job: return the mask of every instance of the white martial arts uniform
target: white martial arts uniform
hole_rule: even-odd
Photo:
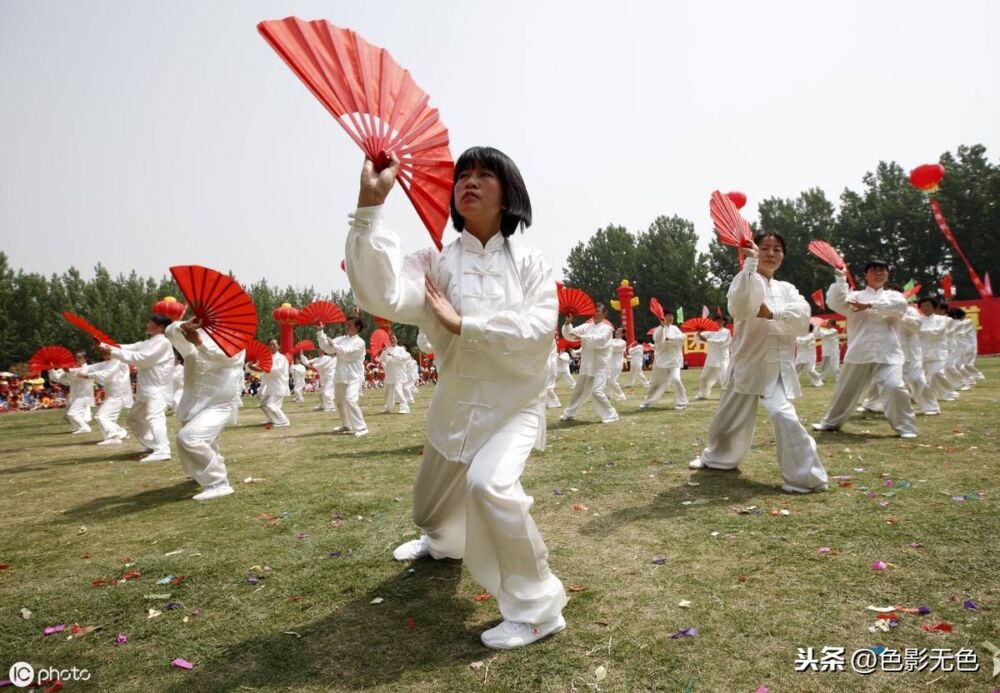
[[[909,305],[901,321],[900,340],[904,356],[903,381],[922,414],[935,415],[940,413],[940,407],[931,387],[925,378],[923,364],[923,355],[920,337],[920,330],[923,323],[923,316],[915,306]],[[877,410],[884,410],[884,397],[880,397],[880,406]],[[867,401],[864,406],[868,407]]]
[[[171,344],[162,333],[141,342],[126,344],[111,349],[111,358],[136,367],[136,390],[133,406],[126,420],[127,425],[139,443],[155,455],[170,455],[165,412],[171,401],[173,390],[173,369],[175,361]]]
[[[969,379],[969,383],[975,383],[984,380],[985,376],[976,368],[975,363],[978,351],[978,339],[976,326],[968,317],[961,322],[962,328],[960,332],[960,346],[963,355],[961,359],[960,369]]]
[[[719,381],[724,389],[727,385],[731,366],[730,347],[732,336],[731,332],[724,327],[716,331],[704,331],[699,334],[706,343],[706,358],[699,381],[699,388],[697,399],[707,399],[715,383]]]
[[[406,350],[406,360],[404,368],[405,379],[404,386],[404,392],[407,403],[412,404],[415,400],[415,396],[420,374],[419,365],[410,353]]]
[[[648,387],[649,382],[643,372],[644,359],[645,351],[642,344],[636,342],[628,351],[630,366],[629,379],[626,386],[633,387],[641,384],[644,387]]]
[[[405,347],[399,345],[383,349],[379,359],[384,369],[384,382],[385,396],[383,412],[391,412],[398,403],[400,414],[408,414],[410,411],[405,390],[407,375],[405,371],[409,357]]]
[[[560,371],[559,355],[554,345],[549,355],[547,365],[547,377],[545,387],[545,404],[546,408],[558,408],[562,406],[556,392],[556,386]]]
[[[171,407],[175,413],[178,405],[183,395],[183,385],[184,371],[183,364],[174,363],[172,378],[172,384]]]
[[[669,387],[674,387],[675,409],[685,409],[688,405],[687,394],[680,375],[683,364],[683,347],[687,337],[674,325],[665,326],[661,324],[653,333],[654,355],[652,375],[645,399],[639,407],[646,408],[658,402],[664,395]]]
[[[622,389],[619,381],[623,371],[624,363],[624,357],[627,345],[624,339],[614,338],[611,342],[611,352],[609,360],[609,377],[606,390],[607,395],[612,399],[618,401],[625,401],[627,398]]]
[[[178,454],[185,473],[206,489],[228,483],[227,472],[219,446],[219,438],[224,428],[237,422],[238,410],[235,401],[242,389],[244,350],[229,358],[203,330],[199,330],[201,344],[196,346],[185,338],[179,327],[180,323],[174,322],[166,328],[165,334],[184,359],[184,382],[183,395],[176,412],[176,417],[183,425],[176,435]]]
[[[611,344],[614,330],[606,320],[597,325],[591,320],[575,327],[571,324],[563,324],[562,331],[564,338],[571,341],[581,341],[582,353],[577,381],[561,420],[573,419],[581,406],[591,399],[595,410],[603,423],[611,423],[619,420],[619,416],[607,397],[606,389],[611,369]]]
[[[557,379],[562,378],[570,388],[575,388],[576,382],[570,370],[571,358],[570,354],[566,351],[563,351],[558,354],[558,374]]]
[[[823,385],[822,375],[816,369],[816,341],[812,332],[808,334],[798,337],[796,341],[796,354],[795,359],[796,375],[800,374],[804,370],[809,378],[811,383],[815,387],[819,387]]]
[[[306,382],[306,367],[300,363],[293,363],[289,366],[292,378],[292,391],[295,402],[300,403],[305,402],[304,394],[304,390]]]
[[[83,374],[101,384],[105,391],[105,399],[97,409],[95,418],[102,431],[103,441],[120,441],[128,436],[128,431],[116,422],[123,408],[130,408],[134,405],[129,366],[119,361],[107,360],[99,363],[88,365],[83,370]]]
[[[347,240],[347,270],[358,302],[364,309],[400,322],[419,325],[434,344],[439,377],[427,417],[427,443],[414,491],[414,520],[425,532],[431,557],[463,558],[472,576],[496,597],[502,616],[510,621],[540,624],[558,620],[567,598],[561,582],[549,571],[545,546],[529,513],[533,500],[523,492],[519,479],[546,418],[539,407],[558,309],[552,268],[538,251],[524,249],[497,233],[484,245],[465,230],[440,253],[429,249],[403,259],[397,235],[380,227],[381,207],[358,209]],[[425,304],[425,275],[429,275],[463,318],[458,336],[446,330]]]
[[[947,379],[944,372],[948,356],[946,337],[946,332],[949,325],[949,317],[934,314],[923,317],[919,333],[924,365],[925,377],[935,396],[938,400],[951,401],[957,400],[958,394]]]
[[[735,469],[750,451],[755,427],[758,400],[763,403],[773,423],[779,467],[787,491],[808,491],[824,488],[829,478],[819,458],[815,441],[799,422],[792,400],[801,395],[801,387],[793,363],[795,338],[808,332],[810,307],[792,283],[769,279],[757,273],[757,258],[747,258],[743,268],[734,279],[728,291],[728,309],[735,322],[732,356],[733,363],[730,380],[709,427],[709,442],[699,458],[701,466],[719,469]],[[762,303],[772,312],[773,319],[758,318],[757,314]]]
[[[362,385],[365,381],[364,361],[366,352],[366,342],[358,335],[351,336],[343,335],[332,340],[323,333],[318,333],[320,349],[336,356],[336,369],[334,375],[334,389],[336,405],[341,423],[337,430],[357,433],[368,429],[358,402]]]
[[[336,411],[335,396],[335,376],[337,364],[337,360],[335,356],[323,353],[319,357],[311,359],[302,354],[299,359],[303,364],[316,370],[319,376],[320,407],[316,408],[328,412]]]
[[[290,425],[290,421],[283,411],[283,399],[290,394],[289,385],[289,364],[284,354],[279,351],[272,354],[272,366],[270,372],[260,373],[260,388],[258,392],[260,403],[260,408],[263,412],[268,423],[275,427],[285,427]]]
[[[844,276],[839,274],[827,292],[826,303],[832,310],[846,316],[848,343],[841,374],[826,412],[816,428],[823,430],[838,430],[853,411],[859,399],[866,394],[873,383],[877,384],[884,399],[884,413],[891,426],[900,435],[911,436],[916,434],[915,417],[902,376],[904,357],[900,342],[900,324],[908,305],[901,292],[868,287],[860,291],[850,291]],[[871,305],[867,310],[854,311],[849,304],[853,302]]]
[[[962,336],[963,322],[948,315],[949,325],[946,331],[946,336],[948,347],[948,356],[944,372],[954,390],[968,391],[972,384],[968,382],[968,378],[959,367],[964,357],[964,346]]]
[[[88,423],[94,419],[91,410],[95,403],[93,382],[81,373],[73,373],[79,370],[75,368],[68,371],[60,369],[53,369],[49,371],[49,380],[63,385],[69,388],[66,399],[67,405],[64,417],[72,426],[72,434],[88,433],[92,430]]]
[[[820,373],[822,377],[832,377],[835,383],[840,378],[840,334],[836,328],[817,328],[816,333],[821,340],[822,362]]]

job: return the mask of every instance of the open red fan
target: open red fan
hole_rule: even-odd
[[[346,317],[341,309],[336,305],[328,301],[317,301],[307,305],[300,310],[298,320],[299,324],[304,325],[333,324],[346,322]]]
[[[273,363],[273,357],[270,351],[266,345],[255,339],[253,339],[245,345],[246,353],[245,358],[245,362],[249,364],[256,364],[264,373],[270,373]]]
[[[98,341],[105,344],[115,347],[120,345],[108,335],[96,327],[80,316],[68,311],[64,311],[62,315],[68,322],[81,329]]]
[[[719,325],[710,319],[698,316],[691,318],[685,321],[680,325],[680,329],[685,332],[715,331],[719,331]]]
[[[391,325],[391,321],[389,319],[378,316],[373,316],[373,320],[378,327],[384,330],[388,331]]]
[[[246,347],[256,333],[258,318],[253,301],[243,288],[231,277],[208,268],[196,265],[170,267],[170,271],[194,314],[205,331],[230,358]]]
[[[595,305],[590,296],[580,289],[561,286],[557,286],[557,292],[559,308],[559,313],[571,317],[575,317],[579,316],[586,317],[593,316],[596,310]]]
[[[391,152],[401,161],[398,179],[439,250],[444,229],[449,217],[454,165],[450,152],[448,132],[441,121],[437,110],[429,107],[429,97],[413,80],[409,72],[401,68],[386,50],[372,45],[351,30],[337,27],[324,20],[304,21],[294,16],[279,20],[267,20],[257,24],[260,33],[341,125],[380,171],[388,166]]]
[[[581,341],[569,341],[564,338],[560,337],[557,341],[556,345],[557,351],[561,352],[570,349],[577,349],[581,347]]]
[[[725,245],[744,248],[751,246],[753,235],[750,225],[740,214],[736,206],[730,198],[717,190],[712,193],[710,201],[710,213],[719,241]]]
[[[845,271],[847,276],[847,280],[851,288],[854,289],[856,285],[854,279],[849,270],[843,258],[828,242],[820,240],[812,240],[808,246],[808,250],[817,257],[823,261],[836,269]]]
[[[369,352],[373,360],[377,360],[382,350],[390,345],[390,334],[384,329],[380,328],[373,331],[369,338]]]
[[[299,353],[309,351],[315,351],[316,347],[314,343],[309,339],[304,339],[294,344],[292,351],[294,353]]]
[[[76,367],[76,361],[72,352],[67,348],[60,346],[44,346],[37,350],[31,357],[29,361],[29,376],[35,376],[41,372],[56,369],[67,369]]]
[[[650,310],[657,319],[661,321],[665,320],[665,312],[662,306],[659,301],[655,297],[651,297],[649,302],[649,306]]]

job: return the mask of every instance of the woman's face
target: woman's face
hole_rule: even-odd
[[[781,242],[772,236],[765,236],[758,246],[759,254],[758,269],[762,270],[769,276],[776,272],[783,262],[784,254]]]
[[[474,165],[460,173],[454,189],[455,205],[459,213],[467,222],[480,223],[499,218],[503,204],[503,197],[501,185],[498,177],[493,171]]]

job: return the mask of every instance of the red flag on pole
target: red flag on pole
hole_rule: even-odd
[[[954,296],[953,283],[950,273],[946,273],[940,280],[940,285],[943,293],[943,297],[947,300],[949,300]]]
[[[984,287],[988,296],[992,298],[993,294],[990,279],[988,271],[984,275]]]
[[[815,304],[822,310],[826,309],[824,298],[824,294],[822,289],[817,289],[810,295]]]
[[[949,242],[966,266],[968,273],[973,284],[982,298],[990,297],[983,283],[967,258],[959,246],[955,237],[943,215],[938,202],[934,199],[930,197],[929,202],[934,218],[943,234]],[[947,294],[945,298],[950,298]]]

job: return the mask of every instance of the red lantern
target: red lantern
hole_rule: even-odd
[[[299,317],[299,311],[293,307],[288,303],[284,303],[273,311],[273,318],[278,321],[280,326],[280,341],[281,351],[291,363],[294,347],[294,337],[293,326],[296,325]]]
[[[180,320],[186,311],[186,305],[179,303],[174,296],[167,296],[153,305],[152,314],[162,315],[169,318],[174,321]]]
[[[945,173],[944,167],[938,163],[933,164],[925,164],[917,167],[911,171],[909,179],[912,185],[917,188],[926,193],[933,193],[937,191]]]
[[[745,205],[747,201],[747,197],[744,193],[737,191],[731,191],[726,194],[730,201],[735,205],[737,209],[742,209]]]

